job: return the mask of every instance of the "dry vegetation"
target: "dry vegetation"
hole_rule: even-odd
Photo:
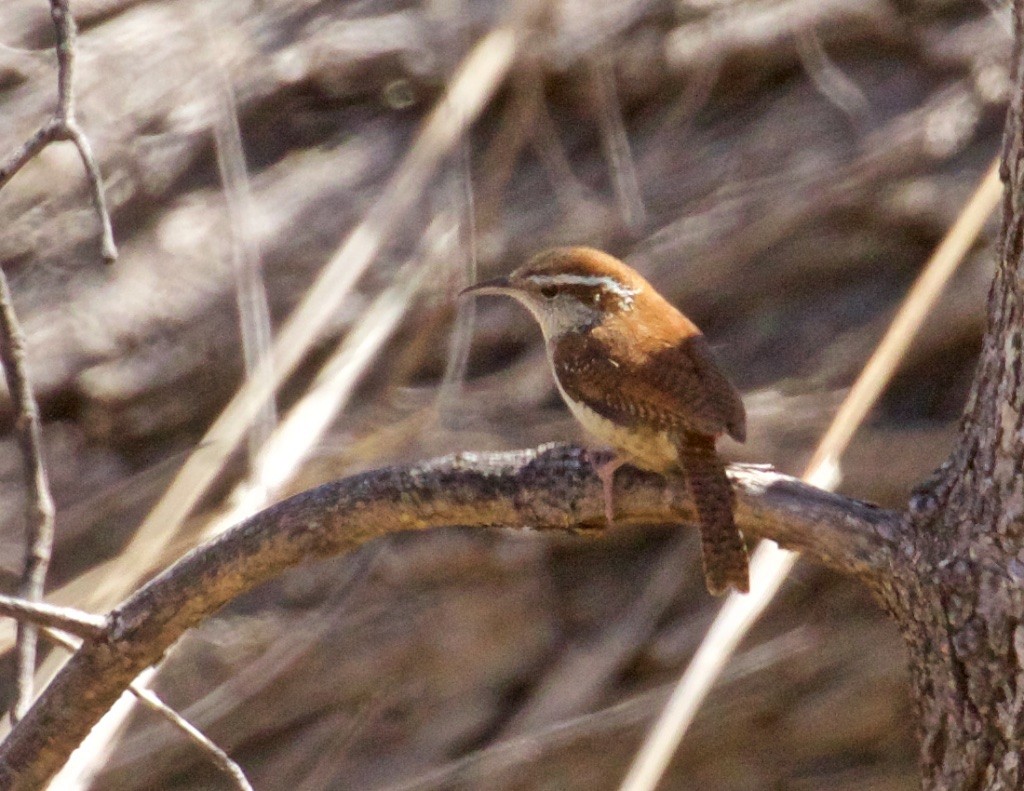
[[[627,257],[704,328],[746,398],[752,439],[731,455],[797,472],[922,264],[998,150],[1009,80],[1008,14],[981,4],[926,2],[566,2],[551,7],[462,149],[447,158],[278,401],[285,413],[334,346],[410,258],[434,268],[356,389],[349,407],[288,487],[289,492],[363,469],[460,450],[513,448],[579,438],[550,381],[534,326],[510,304],[483,304],[462,390],[441,383],[466,334],[453,332],[453,293],[468,280],[471,241],[483,272],[504,271],[540,246],[582,241]],[[87,0],[73,5],[81,27],[78,112],[105,176],[121,258],[106,268],[80,163],[67,146],[50,147],[0,193],[0,253],[25,328],[58,514],[52,589],[118,553],[192,446],[238,387],[244,370],[233,264],[247,226],[262,263],[272,322],[277,326],[382,189],[459,60],[507,9],[486,3],[203,2]],[[249,595],[177,644],[155,686],[241,763],[256,788],[613,789],[671,683],[691,655],[715,609],[702,587],[692,534],[631,527],[600,541],[450,530],[386,538],[348,557],[299,569]],[[733,663],[674,762],[664,788],[909,789],[918,781],[900,637],[865,592],[828,572],[803,565]],[[948,451],[980,344],[992,251],[982,244],[965,264],[844,464],[843,492],[897,505]],[[0,149],[14,148],[51,111],[54,93],[53,31],[44,1],[7,0],[0,9]],[[222,788],[222,776],[165,724],[141,712],[107,762],[95,788]],[[5,590],[15,590],[21,570],[21,463],[9,407],[4,407],[0,486]],[[224,119],[236,111],[249,175],[224,193]],[[168,557],[189,545],[245,467],[240,453]],[[424,246],[438,221],[457,229]],[[241,231],[231,197],[248,209]]]

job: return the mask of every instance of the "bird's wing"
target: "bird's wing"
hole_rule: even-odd
[[[719,370],[702,335],[692,335],[642,357],[628,344],[620,344],[616,350],[594,332],[561,338],[553,348],[552,363],[562,388],[568,397],[581,401],[603,417],[624,425],[641,424],[670,432],[691,431],[714,436],[726,433],[741,441],[745,438],[745,413],[738,393]]]

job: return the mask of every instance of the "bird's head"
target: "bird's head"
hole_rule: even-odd
[[[610,316],[631,312],[639,295],[649,287],[640,275],[619,260],[598,250],[584,247],[554,248],[539,254],[507,276],[485,281],[463,290],[460,295],[502,295],[514,298],[526,307],[539,323],[546,339],[552,341],[571,332],[579,332],[602,323]]]

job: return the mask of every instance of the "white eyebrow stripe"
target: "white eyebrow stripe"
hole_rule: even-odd
[[[629,288],[614,278],[607,276],[596,276],[565,274],[557,275],[531,275],[526,278],[539,286],[550,285],[570,285],[601,286],[621,299],[629,301],[638,293],[635,289]]]

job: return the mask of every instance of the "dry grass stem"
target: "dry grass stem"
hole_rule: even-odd
[[[448,219],[442,216],[435,219],[425,232],[415,256],[396,272],[393,284],[373,301],[322,368],[310,388],[294,406],[269,438],[255,460],[252,474],[228,496],[229,509],[208,523],[203,530],[203,540],[214,536],[266,506],[294,476],[348,402],[359,380],[396,328],[428,276],[436,272],[445,253],[451,250],[454,232]]]
[[[807,477],[821,467],[835,467],[856,431],[883,391],[950,278],[975,242],[998,203],[1002,193],[998,159],[988,169],[976,190],[918,277],[879,344],[841,406],[808,465]]]
[[[601,132],[601,139],[620,211],[627,228],[637,233],[646,223],[646,213],[637,170],[629,143],[616,86],[616,77],[611,62],[606,58],[597,58],[591,63],[590,74],[596,111]]]
[[[859,130],[865,129],[870,121],[871,107],[864,93],[854,81],[839,69],[829,57],[821,41],[819,33],[812,29],[801,29],[796,31],[794,36],[798,52],[810,78],[820,93],[849,118],[851,123]]]
[[[457,197],[461,218],[460,227],[462,231],[456,254],[457,262],[461,267],[460,277],[456,281],[460,289],[476,282],[478,278],[476,206],[472,175],[471,149],[468,140],[464,140],[461,147],[457,170],[453,178],[453,192]],[[463,382],[466,376],[476,315],[475,300],[460,300],[451,331],[445,370],[439,386],[436,401],[436,413],[442,419],[451,419],[446,407],[456,401]]]
[[[107,608],[135,586],[140,578],[150,572],[196,503],[200,499],[252,425],[253,420],[318,339],[388,236],[422,193],[443,157],[447,155],[486,105],[508,71],[525,31],[512,24],[495,29],[482,38],[466,57],[383,192],[359,225],[348,235],[282,329],[270,355],[225,408],[187,460],[163,496],[147,516],[122,555],[131,568],[120,568],[115,560],[89,574],[93,582],[83,592],[87,606],[97,609]]]
[[[996,159],[913,285],[883,338],[840,407],[803,475],[803,480],[830,491],[839,481],[839,458],[896,371],[901,360],[958,264],[963,260],[998,203],[1002,190]],[[774,597],[796,561],[797,554],[764,542],[758,547],[751,561],[751,592],[746,595],[730,594],[632,763],[620,791],[654,791],[697,712],[738,644]]]
[[[225,67],[220,61],[220,55],[209,14],[202,2],[193,5],[196,26],[201,27],[209,62],[205,70],[210,88],[211,113],[218,172],[224,192],[225,204],[231,239],[231,254],[235,283],[236,301],[246,377],[251,378],[262,363],[269,358],[272,344],[272,328],[260,250],[256,240],[254,220],[255,209],[238,118],[235,95]],[[278,422],[273,399],[267,399],[262,406],[249,435],[249,457],[252,462]]]

